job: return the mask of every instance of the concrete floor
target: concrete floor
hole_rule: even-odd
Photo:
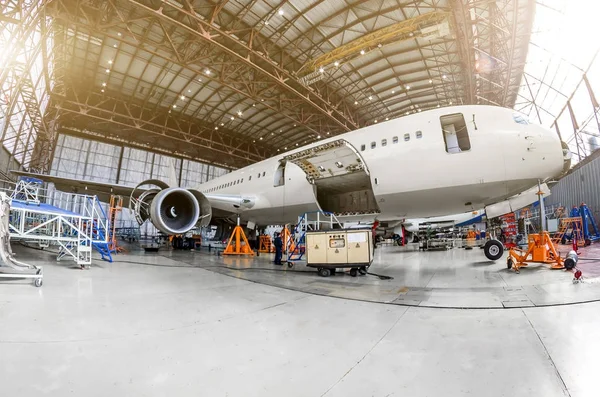
[[[344,273],[328,278],[318,277],[315,269],[306,267],[304,262],[296,264],[293,269],[272,265],[273,255],[261,255],[257,257],[217,256],[205,250],[192,254],[179,251],[163,254],[185,263],[242,279],[314,294],[367,301],[411,306],[457,308],[492,308],[527,307],[579,303],[600,300],[600,268],[599,261],[591,262],[582,261],[578,267],[582,269],[587,281],[583,284],[572,284],[573,272],[563,270],[551,270],[545,264],[533,264],[517,274],[507,268],[505,259],[494,262],[487,260],[480,249],[468,250],[460,249],[420,252],[415,244],[407,247],[392,246],[379,248],[375,252],[375,259],[369,270],[374,273],[391,277],[391,280],[382,280],[372,275],[354,278]],[[600,252],[591,252],[596,249],[595,245],[588,248],[582,248],[582,257],[600,257]]]
[[[598,396],[600,377],[596,376],[600,353],[598,338],[600,303],[511,309],[469,310],[425,308],[356,301],[309,294],[235,278],[182,262],[187,253],[167,257],[134,255],[120,257],[121,263],[99,263],[85,272],[54,261],[48,253],[22,249],[18,258],[46,265],[44,287],[35,289],[28,282],[0,282],[0,388],[2,396],[165,396],[507,396]],[[194,261],[209,261],[209,257],[196,256]]]

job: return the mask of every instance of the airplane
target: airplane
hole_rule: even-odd
[[[382,235],[389,234],[391,229],[391,234],[403,237],[407,240],[412,240],[417,243],[417,235],[420,225],[426,225],[432,228],[445,227],[462,227],[467,226],[484,221],[485,212],[482,208],[481,210],[471,211],[457,214],[423,218],[416,218],[402,219],[395,222],[387,222],[376,225],[376,231]],[[372,222],[347,222],[343,224],[345,229],[356,229],[369,227],[372,228],[375,224]],[[400,245],[402,240],[398,240]]]
[[[419,241],[417,235],[419,231],[420,225],[426,225],[432,229],[444,227],[463,227],[483,222],[486,214],[484,210],[480,209],[480,210],[471,211],[457,214],[433,217],[425,218],[420,218],[406,219],[398,226],[394,227],[393,233],[415,242]]]
[[[489,219],[518,209],[524,201],[532,202],[537,196],[538,184],[564,174],[570,167],[570,152],[555,132],[527,121],[512,109],[482,105],[467,105],[432,109],[373,125],[308,144],[200,184],[196,190],[177,187],[174,169],[169,184],[158,180],[141,181],[135,188],[20,172],[15,173],[53,182],[58,190],[96,194],[103,202],[112,194],[129,196],[129,205],[140,224],[149,219],[156,228],[166,234],[182,234],[195,227],[208,225],[212,217],[238,216],[241,221],[261,225],[295,223],[301,213],[313,211],[332,212],[346,221],[388,221],[416,217],[438,216],[485,208]],[[489,260],[499,259],[503,252],[502,244],[496,240],[489,240],[484,251]]]

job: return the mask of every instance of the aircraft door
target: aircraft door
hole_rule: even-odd
[[[298,166],[305,174],[308,181],[314,188],[315,199],[321,209],[328,212],[351,215],[362,214],[375,214],[381,212],[375,198],[368,170],[362,158],[352,145],[344,140],[336,140],[286,156],[285,160]]]
[[[470,150],[471,146],[468,129],[462,112],[453,114],[441,116],[440,118],[446,151],[449,153],[459,153]]]
[[[274,174],[274,187],[284,186],[285,184],[285,172],[286,164],[288,164],[284,161],[281,161],[275,173]]]

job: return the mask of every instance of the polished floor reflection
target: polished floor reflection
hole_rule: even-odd
[[[56,264],[46,252],[19,250],[19,258],[45,264],[45,285],[38,289],[25,282],[0,282],[0,388],[5,396],[70,395],[99,396],[418,396],[598,396],[600,380],[595,374],[600,354],[598,338],[600,303],[493,310],[442,309],[375,303],[310,294],[231,277],[213,271],[222,257],[179,253],[171,257],[135,255],[120,256],[121,263],[101,263],[86,272],[64,263]],[[355,283],[355,289],[375,288],[385,281],[370,277],[353,279],[347,276],[322,280],[313,272],[287,273],[288,280],[299,278],[317,280],[325,290],[327,283]],[[452,278],[460,279],[463,271],[430,276],[424,289],[434,281],[440,290]],[[539,269],[540,277],[556,277],[551,282],[570,284],[570,275]],[[373,266],[373,272],[393,275],[393,264]],[[494,278],[473,277],[483,284],[482,288],[496,287]],[[520,276],[520,287],[527,287],[528,277],[524,272]],[[205,269],[182,261],[186,256],[189,262],[204,262]],[[244,274],[257,273],[280,274],[273,271],[239,271]],[[420,261],[409,253],[404,257]],[[502,280],[511,276],[501,273]]]
[[[352,278],[346,272],[327,278],[319,277],[314,269],[308,268],[301,262],[291,268],[275,266],[271,263],[272,255],[263,255],[251,258],[217,256],[214,251],[201,251],[193,254],[180,252],[164,253],[170,258],[213,271],[255,282],[316,294],[343,298],[412,306],[458,308],[505,308],[541,306],[578,303],[600,300],[600,267],[599,262],[581,261],[579,267],[583,270],[587,283],[573,284],[573,272],[563,270],[552,270],[544,264],[534,264],[521,270],[520,275],[506,268],[505,259],[494,262],[487,260],[480,249],[419,252],[416,245],[405,247],[385,247],[377,249],[370,272],[391,277],[391,280],[382,280],[374,275]],[[588,257],[599,256],[590,250]]]

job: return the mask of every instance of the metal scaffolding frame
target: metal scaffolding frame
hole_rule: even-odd
[[[42,98],[20,93],[35,134],[28,136],[14,153],[23,157],[23,167],[48,172],[59,131],[232,168],[244,166],[271,156],[284,149],[348,131],[382,120],[439,106],[482,102],[509,105],[514,101],[513,82],[518,80],[525,54],[520,49],[528,36],[527,27],[532,16],[525,12],[534,0],[507,0],[492,2],[465,0],[382,1],[375,8],[346,0],[335,2],[320,0],[307,4],[294,0],[263,8],[224,0],[213,3],[194,0],[153,1],[147,0],[44,0],[32,3],[22,0],[2,2],[2,25],[21,37],[33,37],[33,32],[45,39],[28,49],[28,59],[43,59],[46,95]],[[329,65],[310,82],[306,79],[307,65],[324,58],[344,45],[348,54]],[[481,51],[500,61],[503,69],[477,79],[476,61]],[[350,53],[350,44],[364,46],[364,55]],[[27,92],[36,88],[36,82],[18,84]],[[13,93],[18,86],[3,84],[4,91]],[[13,75],[24,76],[24,69],[14,69]],[[500,92],[495,83],[508,87]]]
[[[27,168],[48,172],[49,161],[43,158],[46,153],[50,153],[56,130],[47,122],[53,117],[52,112],[46,112],[51,86],[52,60],[51,36],[45,12],[45,3],[19,0],[8,0],[1,3],[0,33],[0,47],[2,51],[0,62],[3,66],[0,70],[0,133],[1,141],[10,154],[11,158]],[[41,150],[44,143],[47,147]]]
[[[94,248],[100,252],[103,258],[112,261],[109,253],[107,257],[109,233],[109,221],[97,197],[56,191],[51,195],[41,188],[41,181],[26,178],[19,181],[11,194],[10,213],[8,224],[10,239],[36,244],[40,247],[58,246],[59,250],[57,260],[70,256],[80,267],[90,266],[92,261],[92,252]]]
[[[303,2],[294,0],[258,7],[255,2],[180,0],[161,1],[141,0],[8,0],[1,3],[1,61],[8,66],[0,71],[0,135],[12,159],[27,169],[48,172],[59,132],[208,163],[231,169],[257,162],[289,147],[304,144],[378,122],[437,107],[461,104],[487,104],[517,108],[547,125],[548,118],[581,159],[595,149],[588,139],[600,135],[594,91],[583,68],[580,82],[574,92],[565,92],[551,80],[553,70],[537,76],[526,71],[536,10],[549,6],[533,0],[393,0],[368,5],[348,0]],[[582,117],[574,94],[588,90],[592,110]],[[546,105],[549,91],[565,104],[561,111]]]

